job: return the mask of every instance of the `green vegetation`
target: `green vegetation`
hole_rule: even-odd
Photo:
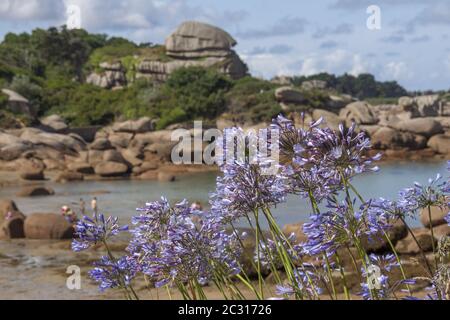
[[[15,114],[7,108],[9,97],[5,94],[0,91],[0,128],[12,129],[15,128],[20,128],[22,124],[24,125],[28,125],[32,124],[32,119],[31,119],[25,115],[21,114]]]
[[[337,76],[326,73],[318,73],[320,74],[309,76],[304,76],[294,77],[294,84],[299,85],[304,81],[313,80],[321,80],[326,82],[328,87],[334,89],[339,93],[345,94],[349,94],[360,99],[364,99],[376,97],[381,97],[390,98],[408,95],[407,91],[395,81],[382,82],[376,81],[373,75],[369,74],[361,74],[356,77],[348,74]]]
[[[397,104],[399,99],[397,98],[388,98],[380,97],[376,97],[374,98],[370,98],[366,99],[367,102],[373,105],[390,104]]]
[[[144,79],[136,79],[136,65],[146,59],[164,62],[172,60],[167,54],[164,46],[149,44],[136,44],[126,39],[98,34],[91,34],[83,30],[70,30],[62,28],[37,29],[29,33],[16,34],[8,33],[0,45],[0,88],[9,88],[28,99],[39,116],[56,113],[64,117],[73,126],[98,125],[106,125],[117,119],[126,119],[147,116],[158,119],[157,128],[163,128],[171,124],[195,120],[214,121],[220,114],[237,122],[257,122],[268,121],[282,111],[274,96],[274,92],[278,86],[268,81],[254,78],[249,76],[239,80],[232,80],[218,72],[216,67],[209,69],[193,67],[178,70],[171,75],[166,83],[160,85]],[[346,74],[339,77],[323,73],[314,76],[294,78],[294,85],[300,86],[303,81],[317,79],[325,81],[333,93],[343,93],[374,101],[378,101],[407,94],[405,90],[395,82],[377,82],[372,75],[366,74],[355,77]],[[115,63],[120,61],[125,69],[129,85],[120,90],[108,90],[83,83],[86,76],[93,71],[100,72],[104,71],[99,66],[101,62]],[[293,111],[300,111],[310,108],[317,108],[324,105],[328,98],[329,91],[313,90],[302,90],[305,98],[304,105],[296,106]],[[5,98],[0,95],[1,121],[4,125],[14,117],[18,121],[28,123],[29,119],[12,114],[4,109]]]
[[[440,96],[442,100],[449,102],[450,102],[450,92],[445,93],[441,94],[441,96]]]
[[[198,67],[191,67],[177,70],[171,75],[166,83],[161,87],[160,94],[160,98],[156,105],[156,111],[160,117],[160,121],[157,127],[164,127],[173,123],[187,121],[194,119],[212,119],[216,117],[225,110],[226,105],[224,95],[232,86],[231,80],[220,74],[215,70]]]
[[[5,109],[6,105],[7,107],[8,100],[8,96],[2,92],[0,90],[0,109]]]
[[[241,122],[250,121],[255,123],[269,120],[282,111],[274,96],[275,89],[277,86],[267,81],[254,78],[249,76],[235,81],[233,86],[230,91],[226,94],[227,106],[227,117],[231,118],[230,120]]]

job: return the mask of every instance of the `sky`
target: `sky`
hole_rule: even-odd
[[[218,26],[229,32],[238,42],[235,50],[248,65],[253,76],[268,78],[278,75],[309,75],[320,72],[342,74],[346,72],[355,75],[366,72],[374,74],[381,81],[396,80],[408,90],[450,90],[450,0],[225,0],[28,0],[0,0],[0,40],[8,32],[28,32],[37,27],[44,28],[66,24],[68,19],[67,8],[72,5],[80,7],[81,27],[91,32],[125,37],[138,42],[164,43],[164,39],[183,21],[190,20],[205,22]],[[373,4],[379,8],[379,28],[368,28],[367,20],[373,21],[374,11],[367,11]]]

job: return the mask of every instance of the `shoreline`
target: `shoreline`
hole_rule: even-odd
[[[168,174],[175,179],[178,177],[210,172],[219,173],[219,168],[215,165],[181,165],[165,164],[152,172],[152,175],[148,175],[144,178],[130,174],[114,177],[102,177],[98,175],[84,175],[83,180],[74,180],[75,182],[92,181],[104,181],[109,182],[134,180],[141,181],[158,181],[158,173],[161,172]],[[438,154],[430,155],[429,150],[374,150],[373,155],[379,152],[383,154],[382,158],[376,163],[381,166],[400,163],[407,163],[411,162],[418,163],[436,163],[448,160],[445,155]],[[63,170],[44,170],[45,176],[44,180],[26,180],[20,178],[20,171],[9,171],[0,169],[0,187],[9,187],[28,186],[41,185],[50,182],[65,184],[71,183],[73,181],[57,181],[57,177],[66,171]]]

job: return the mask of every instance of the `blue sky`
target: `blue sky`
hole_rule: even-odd
[[[2,0],[0,4],[0,37],[9,32],[29,31],[36,27],[45,27],[64,24],[66,20],[66,6],[74,3],[81,8],[82,26],[89,31],[124,36],[139,42],[163,43],[164,39],[181,21],[194,20],[207,22],[224,28],[239,42],[235,49],[247,63],[253,75],[268,78],[278,75],[311,74],[323,71],[339,74],[346,72],[353,74],[372,72],[379,80],[396,80],[409,90],[450,89],[450,0],[322,0],[310,1],[288,0],[221,0],[110,0]],[[369,15],[366,11],[367,7],[373,4],[381,8],[381,30],[369,30],[365,24]]]

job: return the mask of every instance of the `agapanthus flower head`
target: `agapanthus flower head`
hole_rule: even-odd
[[[399,201],[402,206],[406,206],[414,211],[425,208],[433,206],[444,208],[448,207],[448,196],[446,193],[449,183],[448,181],[442,181],[442,177],[439,173],[434,179],[430,178],[427,185],[423,185],[417,182],[415,182],[413,187],[408,188],[404,189],[399,192]]]
[[[361,210],[364,214],[366,218],[366,234],[369,236],[379,236],[391,229],[395,223],[401,219],[406,219],[406,217],[411,216],[415,209],[414,207],[411,207],[409,203],[401,203],[397,201],[393,201],[382,198],[372,199],[361,205]]]
[[[132,255],[139,263],[140,270],[154,281],[157,287],[178,283],[184,283],[191,280],[206,284],[214,274],[214,268],[220,265],[231,274],[239,272],[236,258],[240,252],[236,242],[235,235],[227,233],[219,220],[192,209],[186,201],[181,202],[172,207],[163,198],[160,202],[148,204],[133,221],[135,228],[131,231],[133,238],[128,249]],[[201,221],[197,224],[193,222],[195,216],[202,216]]]
[[[313,197],[318,203],[336,193],[340,186],[334,175],[324,168],[315,165],[311,166],[307,169],[302,167],[294,166],[289,165],[283,168],[281,174],[287,178],[289,193],[299,195],[303,198],[308,198]]]
[[[340,203],[328,198],[328,211],[314,214],[310,216],[310,221],[303,225],[303,230],[308,239],[303,245],[303,249],[306,254],[311,255],[325,254],[329,256],[333,255],[340,247],[347,245],[352,245],[357,238],[361,237],[364,232],[364,227],[365,223],[363,215],[358,212],[354,213],[346,202]]]
[[[275,175],[264,175],[261,168],[258,164],[239,163],[237,162],[233,164],[227,164],[222,167],[223,176],[217,178],[216,191],[210,195],[211,213],[225,217],[230,221],[241,218],[247,214],[252,213],[257,209],[270,207],[279,203],[284,202],[288,191],[287,178],[279,174]]]
[[[337,132],[327,128],[323,129],[319,128],[315,128],[313,132],[314,139],[311,139],[312,147],[312,156],[316,162],[338,175],[343,175],[346,179],[350,178],[354,175],[368,171],[378,171],[378,167],[372,164],[381,158],[381,153],[373,157],[369,157],[367,154],[371,147],[370,141],[364,132],[357,133],[355,130],[356,127],[354,123],[350,128],[346,129],[341,123]]]
[[[94,214],[92,218],[84,215],[83,218],[77,221],[75,228],[75,237],[72,243],[72,250],[77,251],[81,251],[87,249],[93,245],[104,242],[111,237],[115,236],[121,232],[128,230],[128,226],[120,226],[118,222],[118,218],[110,216],[107,218],[102,214]]]
[[[304,128],[296,128],[292,120],[290,120],[281,115],[280,114],[277,118],[272,120],[271,129],[278,130],[279,134],[279,143],[280,159],[280,163],[286,165],[291,163],[295,157],[304,156],[302,152],[305,148],[308,142],[308,138],[309,134]]]
[[[103,290],[109,289],[128,286],[133,278],[134,278],[138,271],[138,265],[135,259],[128,256],[124,256],[116,260],[106,256],[103,256],[100,260],[94,263],[94,269],[90,270],[89,275],[95,282],[99,283],[99,287],[100,291],[105,291]]]

